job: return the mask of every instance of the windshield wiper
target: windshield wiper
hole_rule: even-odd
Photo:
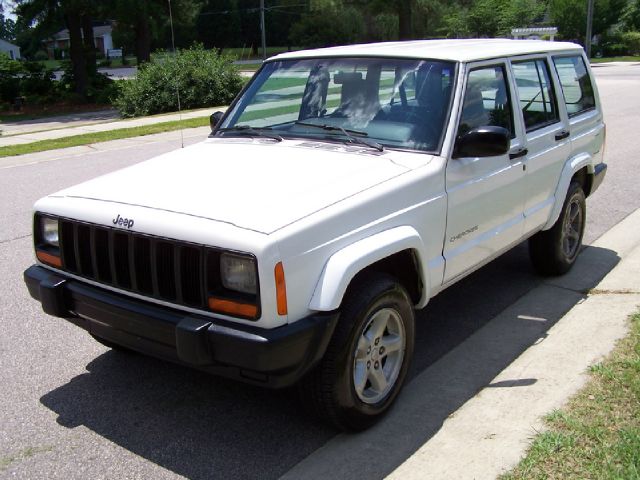
[[[276,140],[279,142],[283,140],[283,138],[275,133],[270,133],[272,127],[254,127],[247,125],[241,125],[232,127],[224,128],[219,128],[216,133],[218,132],[225,133],[236,133],[242,135],[255,136],[259,136]]]
[[[381,152],[384,151],[384,146],[376,142],[362,138],[360,137],[367,137],[369,133],[361,131],[349,129],[346,129],[342,127],[323,124],[308,123],[303,121],[296,121],[295,124],[305,126],[318,128],[327,131],[335,131],[340,132],[349,139],[349,143],[360,144],[373,148]]]

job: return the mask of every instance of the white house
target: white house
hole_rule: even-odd
[[[94,42],[97,50],[107,56],[108,50],[113,49],[112,32],[112,25],[101,25],[93,27]],[[67,28],[56,33],[49,39],[44,42],[46,47],[49,58],[53,59],[55,49],[65,50],[69,48],[69,31]]]
[[[20,51],[20,47],[17,46],[5,40],[0,39],[0,52],[6,53],[11,59],[16,60],[21,58]]]

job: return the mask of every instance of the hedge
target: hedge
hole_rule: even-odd
[[[152,55],[151,61],[139,67],[136,79],[119,81],[119,92],[112,103],[124,117],[131,117],[178,111],[178,91],[182,110],[218,105],[225,105],[230,103],[240,90],[243,84],[242,80],[230,57],[220,55],[214,50],[205,50],[200,44],[185,50],[179,50],[174,54],[162,51]]]

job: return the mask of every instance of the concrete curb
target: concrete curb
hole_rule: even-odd
[[[287,472],[282,478],[325,478],[338,472],[342,478],[381,478],[386,475],[391,479],[492,479],[516,465],[526,450],[533,435],[543,427],[541,419],[548,412],[563,405],[585,382],[587,368],[601,359],[627,331],[627,319],[640,304],[640,215],[639,209],[584,250],[574,269],[565,276],[546,282],[528,293],[414,379],[400,397],[396,406],[380,424],[360,435],[339,435]]]

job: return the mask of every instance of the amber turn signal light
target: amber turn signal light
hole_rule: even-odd
[[[277,303],[277,311],[279,315],[287,315],[288,311],[287,304],[286,285],[283,265],[282,262],[276,263],[275,270],[276,293]]]
[[[44,263],[58,268],[62,268],[62,262],[60,257],[40,250],[36,250],[36,256],[38,260]]]
[[[256,318],[258,309],[256,305],[249,304],[233,301],[220,299],[215,297],[209,297],[208,301],[208,305],[210,309],[216,312],[236,316],[240,316],[250,318]]]

